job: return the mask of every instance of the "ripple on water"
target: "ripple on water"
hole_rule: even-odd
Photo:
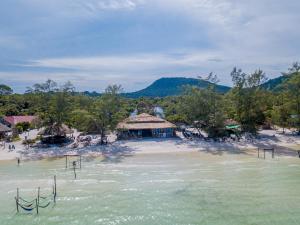
[[[140,156],[124,158],[121,162],[113,163],[85,162],[82,170],[78,171],[78,177],[75,181],[71,170],[65,170],[63,161],[28,162],[22,166],[24,170],[16,169],[15,165],[8,168],[1,166],[0,185],[1,183],[0,202],[7,203],[5,207],[0,207],[0,225],[34,225],[47,224],[51,225],[90,224],[101,224],[106,225],[113,224],[136,225],[161,224],[165,225],[212,224],[248,225],[253,224],[277,224],[292,225],[300,221],[300,198],[298,198],[298,191],[300,187],[298,159],[291,159],[281,158],[277,160],[268,159],[264,160],[234,156],[218,157],[214,160],[215,155],[204,158],[197,154],[189,155],[178,155]],[[38,184],[42,187],[43,192],[50,192],[53,173],[57,174],[58,193],[56,207],[49,209],[42,209],[39,217],[34,214],[26,217],[22,214],[16,215],[14,198],[16,187],[22,188],[21,193],[25,196],[32,196],[36,194]]]

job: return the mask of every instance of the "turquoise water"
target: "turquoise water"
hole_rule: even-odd
[[[202,153],[184,153],[180,154],[156,154],[136,155],[118,160],[108,160],[104,161],[100,158],[85,158],[83,162],[83,168],[77,172],[78,179],[74,181],[73,172],[64,168],[64,159],[48,160],[25,162],[18,168],[15,162],[0,162],[0,225],[34,225],[53,224],[60,225],[83,224],[103,224],[107,225],[122,224],[134,225],[141,224],[186,225],[190,224],[233,225],[281,225],[300,224],[300,160],[296,158],[257,159],[253,156],[245,155],[228,155],[218,156]],[[36,197],[37,187],[41,186],[42,195],[51,193],[52,177],[55,173],[57,176],[57,188],[58,196],[56,206],[40,210],[40,215],[24,213],[17,214],[14,198],[18,186],[21,196],[28,199]]]

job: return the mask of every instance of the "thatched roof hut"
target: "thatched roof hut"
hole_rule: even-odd
[[[12,131],[12,129],[3,124],[0,123],[0,139],[4,138],[7,134],[7,133]]]
[[[0,123],[0,133],[6,133],[12,131],[12,129],[3,124]]]
[[[68,134],[72,134],[73,132],[74,131],[67,126],[68,125],[62,124],[54,124],[51,126],[49,126],[41,130],[38,134],[44,136],[66,136]]]
[[[157,117],[145,113],[130,117],[121,122],[117,125],[117,131],[118,129],[120,135],[124,136],[141,137],[169,137],[174,136],[174,130],[176,129],[176,125],[173,124],[161,118]]]
[[[117,129],[131,130],[150,129],[157,129],[172,128],[176,128],[176,125],[173,124],[161,118],[149,115],[149,114],[144,113],[133,117],[130,117],[126,119],[118,124]]]

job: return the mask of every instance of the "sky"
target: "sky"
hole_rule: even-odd
[[[79,91],[88,90],[102,92],[109,84],[120,84],[126,92],[142,89],[160,77],[193,77],[204,76],[211,72],[217,74],[221,84],[231,85],[230,73],[235,66],[249,73],[261,68],[269,78],[279,77],[294,61],[300,61],[300,31],[299,27],[300,15],[300,0],[147,0],[0,0],[0,82],[11,86],[15,92],[23,93],[28,86],[51,79],[61,84],[70,80]]]

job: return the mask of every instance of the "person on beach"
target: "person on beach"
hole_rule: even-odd
[[[20,164],[20,158],[17,158],[17,163],[19,167]]]

